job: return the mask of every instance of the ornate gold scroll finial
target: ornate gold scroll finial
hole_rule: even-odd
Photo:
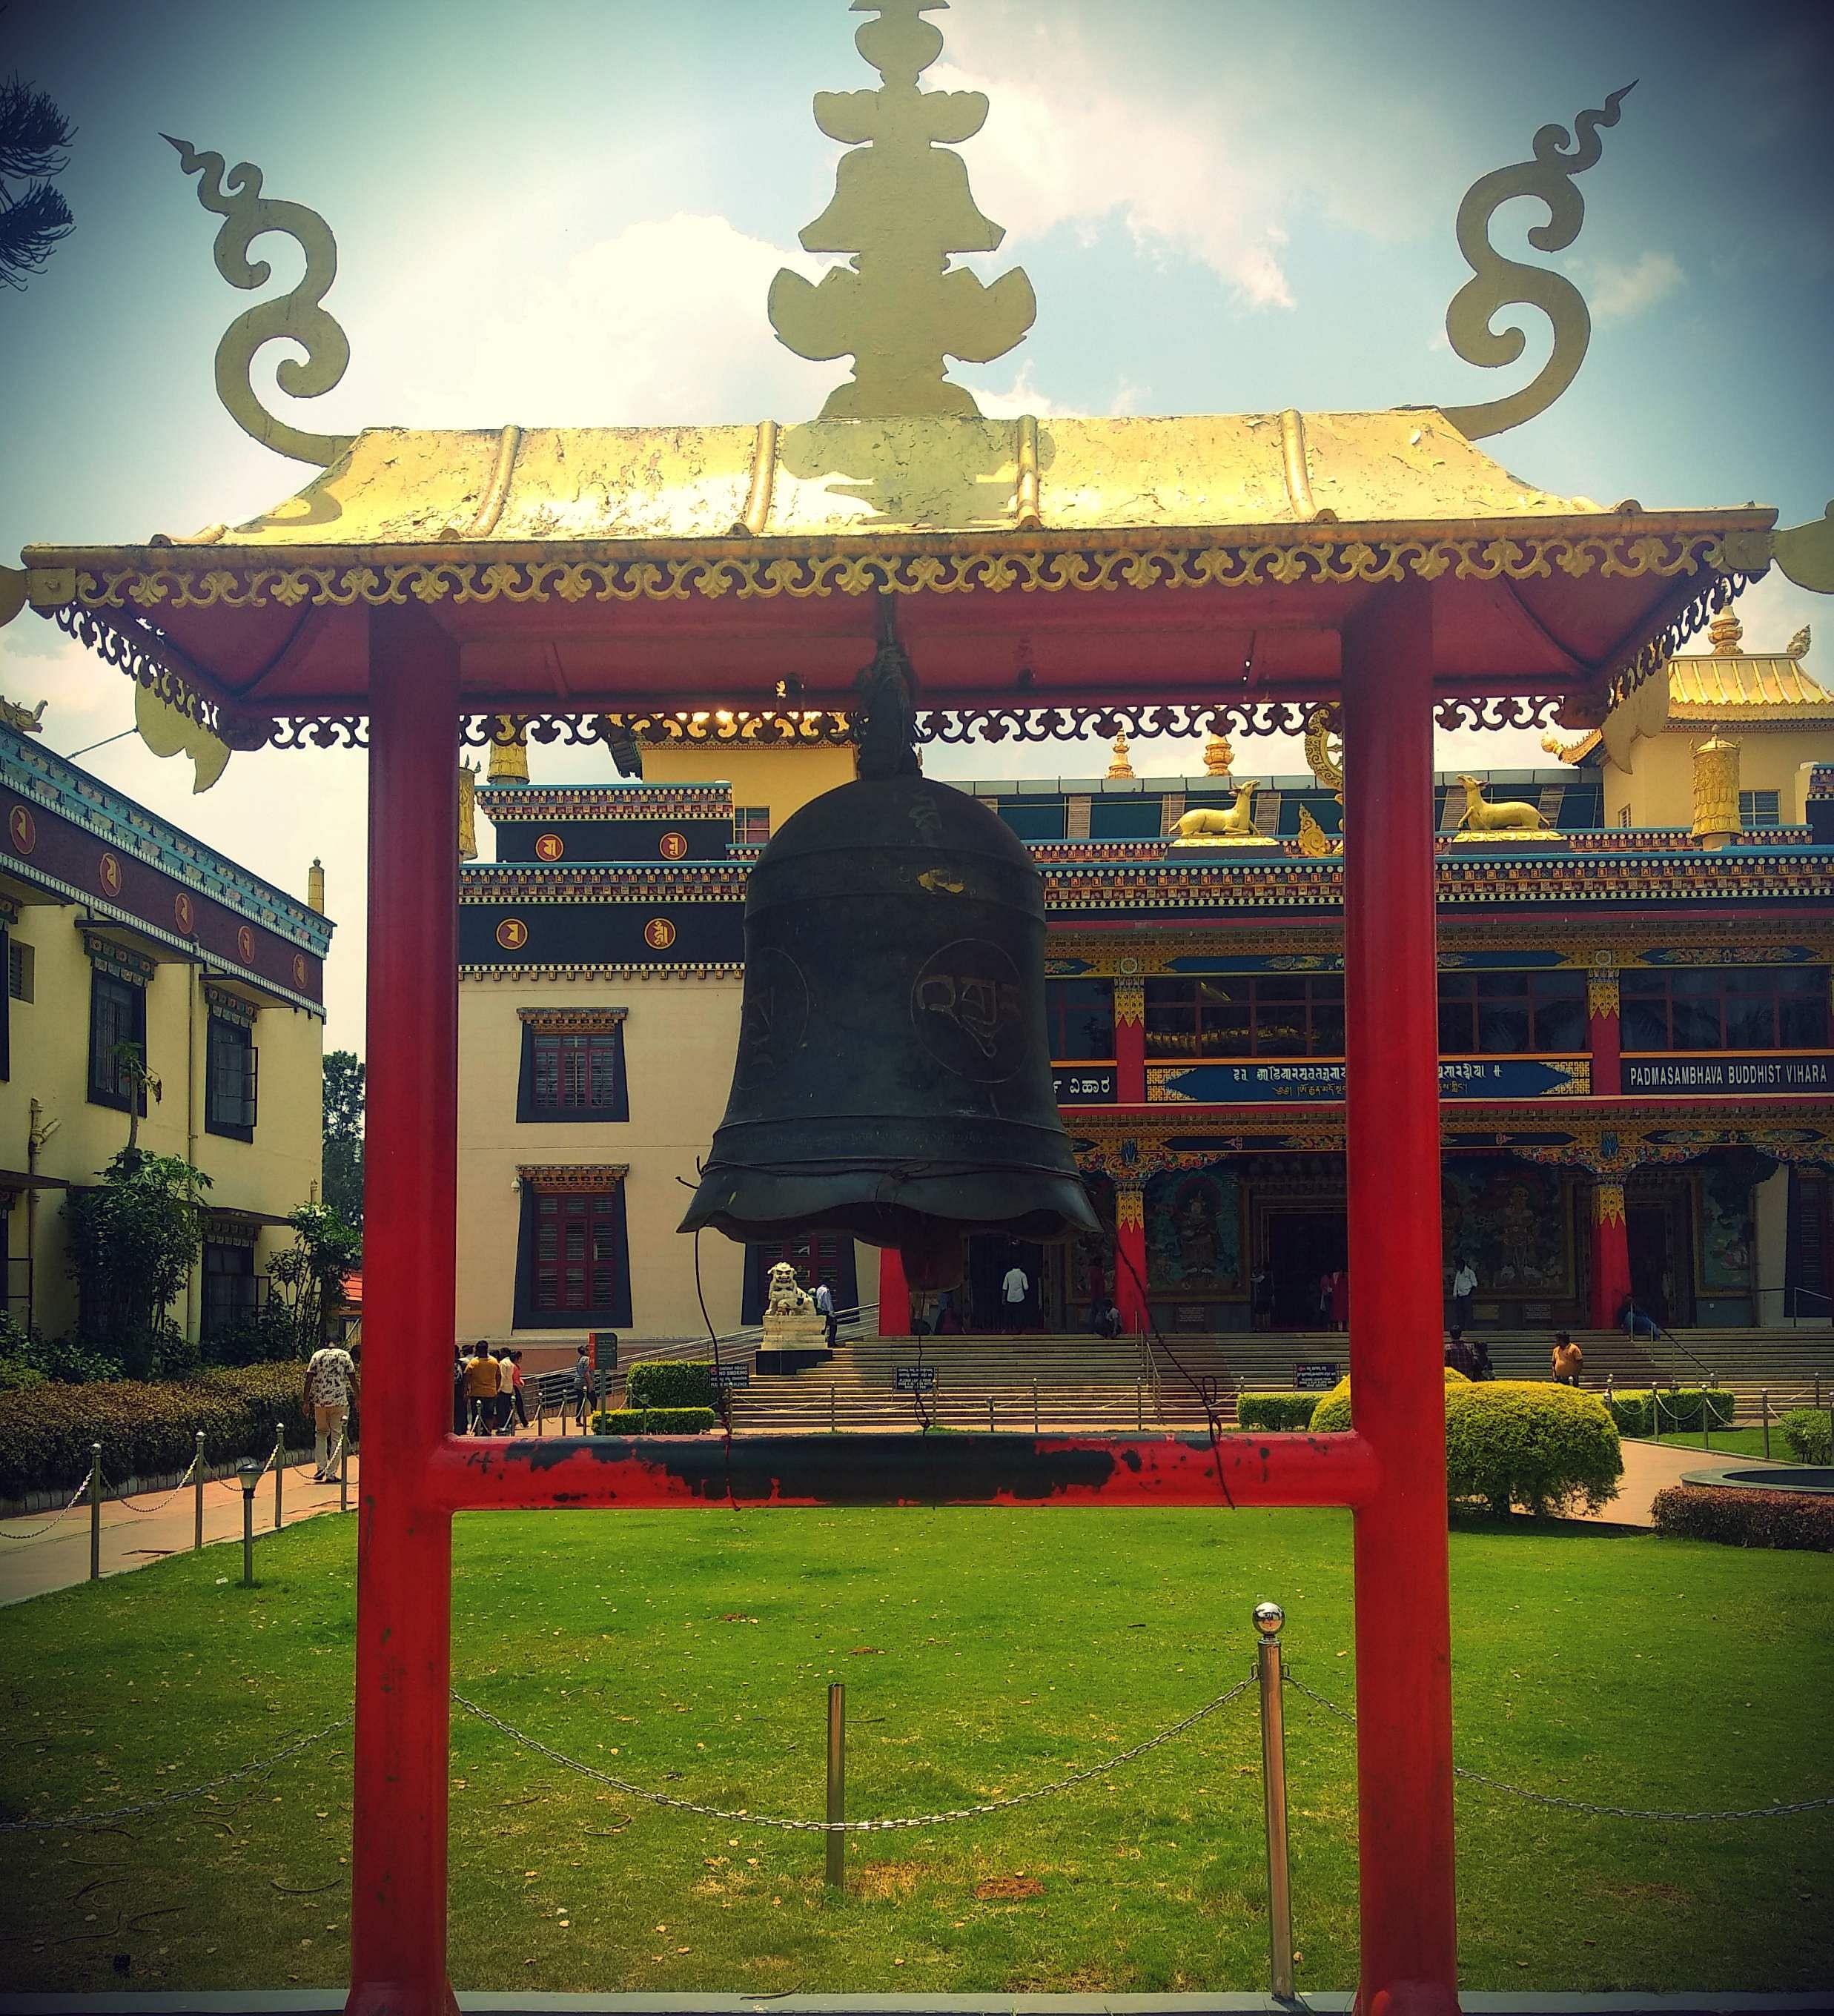
[[[1130,761],[1129,740],[1124,731],[1116,736],[1112,745],[1112,759],[1106,774],[1110,779],[1132,779],[1136,776]]]
[[[336,243],[322,217],[300,204],[261,196],[262,171],[249,163],[240,164],[225,177],[223,156],[194,151],[188,142],[162,135],[178,151],[184,174],[200,175],[198,193],[202,207],[225,218],[213,247],[217,268],[233,286],[247,290],[266,284],[273,270],[265,261],[250,262],[247,255],[254,238],[273,231],[294,238],[305,255],[306,272],[289,294],[254,307],[232,322],[218,346],[214,376],[219,398],[232,419],[252,437],[283,455],[326,466],[346,452],[355,437],[303,432],[267,412],[254,390],[250,373],[254,355],[270,341],[290,340],[304,351],[304,359],[286,357],[276,368],[279,387],[292,398],[310,398],[330,391],[341,380],[349,361],[348,343],[340,326],[319,304],[336,277]]]
[[[1524,332],[1514,324],[1500,334],[1490,326],[1497,311],[1515,304],[1540,309],[1553,326],[1554,344],[1549,359],[1530,384],[1514,394],[1484,404],[1443,409],[1447,419],[1472,440],[1504,431],[1542,412],[1558,398],[1576,376],[1589,344],[1590,319],[1584,298],[1561,274],[1507,258],[1489,242],[1493,214],[1512,198],[1531,196],[1546,205],[1549,221],[1528,231],[1529,243],[1538,251],[1557,254],[1574,243],[1583,221],[1585,205],[1572,179],[1602,157],[1598,128],[1616,125],[1622,100],[1635,85],[1632,84],[1610,94],[1602,110],[1584,110],[1576,119],[1570,152],[1566,128],[1555,123],[1543,127],[1534,135],[1532,160],[1494,171],[1474,182],[1460,204],[1456,226],[1459,248],[1474,273],[1448,306],[1446,329],[1452,349],[1465,362],[1486,369],[1513,364],[1525,348]]]
[[[1708,636],[1715,655],[1742,655],[1742,624],[1731,610],[1726,610],[1714,617],[1708,627]]]
[[[1785,647],[1783,655],[1787,658],[1799,661],[1807,657],[1811,645],[1811,626],[1805,625],[1793,636]]]
[[[1205,743],[1203,754],[1204,767],[1207,774],[1213,776],[1230,777],[1232,770],[1233,750],[1227,738],[1218,733],[1212,733]]]
[[[1339,807],[1339,837],[1328,835],[1306,807],[1300,805],[1298,826],[1298,841],[1300,854],[1312,858],[1323,859],[1342,852],[1344,797],[1343,749],[1339,709],[1334,705],[1317,707],[1308,714],[1304,725],[1303,747],[1306,764],[1320,785],[1334,794]]]
[[[856,31],[856,47],[883,80],[878,90],[816,93],[813,112],[820,131],[854,149],[839,160],[833,200],[799,236],[805,250],[852,254],[848,267],[831,269],[817,285],[785,268],[772,282],[767,310],[779,339],[796,354],[817,361],[852,355],[853,377],[828,395],[822,419],[978,414],[971,394],[944,376],[946,358],[984,363],[1007,352],[1022,338],[1036,315],[1036,295],[1023,269],[1011,269],[989,286],[967,269],[950,269],[950,254],[995,250],[1006,234],[974,203],[964,161],[950,148],[980,131],[989,106],[980,92],[924,92],[917,80],[942,52],[942,34],[922,16],[946,7],[949,0],[853,0],[852,10],[874,15]]]

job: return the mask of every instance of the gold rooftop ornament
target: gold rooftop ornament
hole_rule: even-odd
[[[225,218],[213,247],[216,267],[239,290],[258,289],[272,278],[272,266],[247,257],[254,238],[276,232],[295,239],[306,258],[305,272],[289,293],[250,309],[232,322],[218,345],[214,376],[219,398],[232,419],[254,439],[283,455],[326,466],[345,454],[355,437],[308,433],[268,413],[253,387],[250,369],[256,353],[271,341],[290,341],[304,351],[304,360],[288,357],[279,364],[276,378],[281,390],[294,398],[317,398],[336,387],[348,367],[350,350],[344,331],[320,303],[337,275],[335,239],[322,218],[301,204],[262,197],[262,171],[246,161],[225,175],[225,157],[214,153],[197,153],[188,142],[162,135],[178,153],[184,174],[200,176],[198,194],[202,207]]]
[[[1460,204],[1456,225],[1458,246],[1475,275],[1453,297],[1445,322],[1450,347],[1463,361],[1483,368],[1506,367],[1522,355],[1526,337],[1518,325],[1498,333],[1490,325],[1500,308],[1518,304],[1540,309],[1554,331],[1552,352],[1537,377],[1519,391],[1483,404],[1440,408],[1449,421],[1473,441],[1506,430],[1545,411],[1569,385],[1583,362],[1590,340],[1590,318],[1584,299],[1573,283],[1557,272],[1526,265],[1499,253],[1489,238],[1494,213],[1512,199],[1529,196],[1545,204],[1549,221],[1528,230],[1528,241],[1538,251],[1558,254],[1574,243],[1584,221],[1584,203],[1572,179],[1602,157],[1598,128],[1616,125],[1621,102],[1635,85],[1610,93],[1602,110],[1584,110],[1576,118],[1570,153],[1567,129],[1556,123],[1545,125],[1533,136],[1532,160],[1490,171],[1472,185]]]
[[[942,52],[943,36],[923,15],[946,8],[949,0],[854,0],[852,10],[874,15],[856,32],[856,47],[883,80],[878,90],[816,93],[814,117],[821,131],[854,149],[839,160],[833,200],[799,235],[806,251],[852,254],[847,267],[831,269],[816,284],[785,268],[772,282],[767,310],[779,339],[795,354],[818,361],[853,355],[853,377],[828,395],[822,419],[935,416],[978,416],[972,395],[945,377],[946,358],[985,363],[1003,355],[1022,339],[1036,315],[1036,295],[1023,269],[1013,269],[987,286],[971,271],[949,268],[950,254],[996,250],[1006,234],[975,206],[963,160],[949,147],[978,133],[989,113],[989,99],[980,92],[924,92],[917,80]]]

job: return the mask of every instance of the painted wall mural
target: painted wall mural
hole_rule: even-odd
[[[1446,1169],[1443,1183],[1444,1248],[1448,1269],[1469,1258],[1479,1277],[1479,1295],[1539,1298],[1569,1297],[1576,1292],[1569,1218],[1565,1182],[1560,1172],[1513,1160],[1459,1159]]]
[[[1701,1289],[1705,1292],[1747,1293],[1752,1286],[1752,1265],[1755,1241],[1749,1175],[1743,1168],[1718,1168],[1710,1161],[1702,1166],[1699,1183],[1699,1269]]]
[[[1148,1259],[1148,1284],[1151,1291],[1187,1297],[1238,1293],[1243,1286],[1242,1191],[1239,1178],[1230,1171],[1170,1172],[1152,1178],[1145,1186],[1144,1201]]]

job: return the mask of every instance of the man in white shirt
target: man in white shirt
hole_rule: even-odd
[[[1016,1334],[1024,1328],[1025,1305],[1030,1287],[1029,1278],[1015,1258],[1003,1279],[1002,1292],[1007,1327],[1011,1332]]]
[[[820,1282],[813,1298],[815,1309],[823,1319],[826,1328],[826,1345],[831,1350],[835,1347],[838,1334],[837,1312],[831,1284],[824,1279]]]
[[[1470,1324],[1472,1314],[1472,1300],[1479,1283],[1477,1276],[1468,1256],[1461,1260],[1452,1282],[1451,1327],[1461,1330]]]
[[[306,1367],[302,1391],[302,1410],[315,1424],[315,1482],[328,1481],[333,1447],[342,1437],[350,1406],[357,1396],[359,1380],[351,1353],[340,1346],[326,1345],[313,1354]]]
[[[513,1361],[508,1347],[500,1347],[498,1355],[498,1395],[496,1403],[496,1425],[499,1434],[513,1435],[514,1374]]]

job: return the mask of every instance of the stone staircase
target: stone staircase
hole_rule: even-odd
[[[921,1341],[921,1363],[938,1376],[921,1409],[917,1395],[896,1390],[897,1370],[919,1363],[919,1341],[908,1338],[844,1339],[829,1363],[786,1378],[758,1377],[734,1396],[734,1431],[760,1433],[917,1430],[925,1416],[942,1427],[974,1431],[1043,1430],[1097,1434],[1202,1431],[1208,1402],[1225,1427],[1234,1426],[1240,1394],[1293,1388],[1300,1363],[1349,1364],[1349,1341],[1342,1333],[1237,1332],[1144,1345],[1137,1338],[1107,1341],[1082,1334],[929,1337]],[[1823,1404],[1834,1395],[1834,1330],[1682,1331],[1678,1341],[1631,1341],[1617,1330],[1574,1330],[1585,1356],[1585,1387],[1646,1388],[1653,1383],[1704,1384],[1703,1365],[1738,1396],[1739,1421],[1756,1420],[1760,1391],[1768,1389],[1773,1410],[1811,1401],[1818,1376]],[[1550,1330],[1483,1331],[1499,1377],[1547,1379]]]
[[[1225,1425],[1234,1424],[1235,1384],[1220,1337],[1173,1346],[1187,1379],[1157,1353],[1150,1364],[1138,1339],[1108,1341],[1085,1335],[1028,1335],[1018,1337],[931,1337],[921,1341],[921,1363],[937,1373],[935,1390],[923,1397],[896,1390],[895,1373],[919,1363],[916,1339],[874,1338],[840,1344],[830,1363],[787,1378],[756,1377],[735,1395],[732,1418],[735,1432],[916,1430],[924,1413],[938,1425],[964,1431],[1031,1432],[1035,1423],[1041,1430],[1096,1434],[1202,1431],[1206,1422],[1205,1402],[1189,1382],[1211,1381],[1212,1403]]]

